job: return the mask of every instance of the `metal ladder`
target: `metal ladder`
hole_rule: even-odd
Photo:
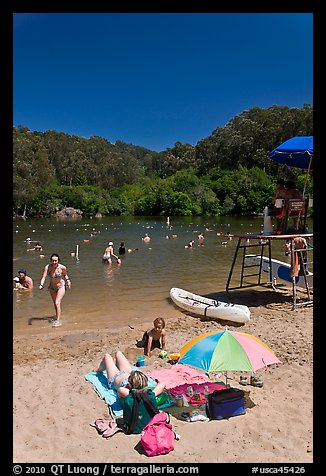
[[[246,238],[239,237],[237,246],[233,260],[230,270],[229,275],[226,286],[226,291],[244,288],[246,287],[261,286],[265,284],[270,284],[272,281],[272,271],[270,268],[270,281],[263,283],[261,279],[262,269],[262,265],[264,253],[264,249],[267,245],[269,259],[271,259],[271,244],[269,239],[264,240],[263,237],[261,243],[248,244],[246,239],[246,244],[241,244],[241,241]],[[245,261],[246,253],[247,248],[255,248],[259,247],[261,252],[255,256],[261,256],[261,259],[259,267],[259,271],[255,273],[244,274],[247,268],[257,268],[257,264],[247,265]],[[240,249],[243,249],[242,264],[241,268],[240,285],[234,287],[230,287],[233,272],[238,256]],[[244,279],[257,276],[257,283],[245,283]]]
[[[282,283],[276,285],[276,281],[273,277],[271,262],[272,257],[271,248],[271,239],[262,236],[260,242],[251,244],[247,242],[248,238],[244,236],[239,237],[229,274],[226,286],[226,292],[233,290],[251,287],[268,285],[276,290],[278,286],[282,286],[286,285]],[[309,285],[307,279],[307,270],[308,252],[313,250],[310,248],[298,250],[294,250],[294,245],[293,238],[291,240],[291,270],[293,278],[292,283],[293,309],[299,306],[309,305],[313,303],[311,296],[313,289]],[[298,253],[300,265],[300,273],[303,274],[308,301],[297,303],[297,290],[295,272],[295,253]],[[256,247],[260,247],[260,253],[253,256],[261,256],[258,273],[249,273],[245,274],[245,270],[249,268],[257,268],[257,264],[246,264],[246,249]],[[231,281],[235,265],[237,261],[240,249],[243,249],[242,263],[241,267],[240,282],[239,286],[230,286]],[[269,281],[263,282],[261,278],[264,253],[266,245],[268,250],[268,258],[270,263],[269,270]],[[247,282],[244,280],[247,278],[254,277],[257,276],[257,283]],[[246,240],[245,244],[240,244],[244,239]],[[310,262],[311,266],[314,263]]]

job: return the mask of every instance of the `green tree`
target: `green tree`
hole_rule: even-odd
[[[176,216],[191,216],[192,214],[192,204],[191,200],[187,194],[183,192],[173,192],[173,193],[171,197],[171,215]]]
[[[53,169],[49,161],[48,154],[41,139],[25,128],[14,129],[13,166],[13,197],[16,210],[26,216],[29,202],[38,195],[42,189],[54,180],[54,176]]]
[[[274,188],[276,177],[295,179],[302,190],[305,181],[301,170],[280,165],[268,158],[268,152],[285,140],[296,135],[313,135],[313,109],[309,104],[300,109],[274,105],[266,109],[255,107],[244,111],[233,118],[223,127],[216,128],[210,136],[202,139],[194,146],[177,141],[173,147],[158,153],[142,147],[118,141],[114,144],[96,135],[88,139],[55,131],[33,132],[22,126],[14,127],[13,138],[14,153],[13,162],[13,203],[16,213],[33,216],[54,213],[60,206],[76,206],[89,215],[99,211],[103,214],[183,214],[202,215],[260,213],[264,205],[270,201]],[[306,191],[312,196],[312,180],[308,180]]]

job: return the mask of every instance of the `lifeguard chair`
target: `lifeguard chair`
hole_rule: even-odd
[[[306,228],[307,217],[308,213],[309,199],[290,199],[284,200],[284,216],[282,228],[282,234],[286,234],[290,232],[300,232],[304,233],[307,231]],[[288,221],[293,218],[293,225]]]

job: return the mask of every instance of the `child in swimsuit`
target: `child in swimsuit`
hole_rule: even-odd
[[[146,331],[143,335],[142,340],[137,342],[136,345],[138,347],[144,347],[144,351],[145,355],[151,356],[150,355],[152,348],[157,348],[165,350],[166,343],[166,339],[165,322],[163,318],[156,318],[153,323],[154,327],[150,330]]]

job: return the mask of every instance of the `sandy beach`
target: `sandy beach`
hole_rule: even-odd
[[[244,415],[220,421],[198,422],[187,422],[172,416],[171,421],[175,430],[182,437],[175,445],[175,450],[167,455],[149,458],[135,450],[140,435],[128,435],[118,433],[109,439],[103,439],[91,425],[97,417],[108,418],[108,408],[104,400],[99,397],[90,383],[83,376],[96,369],[104,353],[122,350],[134,364],[137,355],[142,355],[142,349],[136,348],[135,343],[153,322],[149,320],[119,327],[98,330],[77,329],[69,332],[63,327],[51,329],[45,335],[14,336],[13,403],[13,462],[18,463],[128,463],[313,463],[312,433],[313,429],[313,311],[312,307],[302,307],[292,310],[291,293],[285,290],[275,292],[266,288],[237,293],[237,302],[249,306],[251,313],[251,320],[242,327],[228,324],[228,328],[255,335],[271,347],[282,363],[256,373],[265,383],[261,389],[250,385],[243,387],[249,394],[251,404]],[[224,330],[225,326],[216,321],[202,321],[198,318],[190,316],[175,308],[174,316],[167,319],[167,352],[176,352],[193,337],[203,332]],[[159,358],[157,349],[146,361],[144,370],[172,367],[167,361]],[[240,372],[228,372],[230,386],[242,388],[239,382]],[[153,318],[158,317],[153,309]]]

